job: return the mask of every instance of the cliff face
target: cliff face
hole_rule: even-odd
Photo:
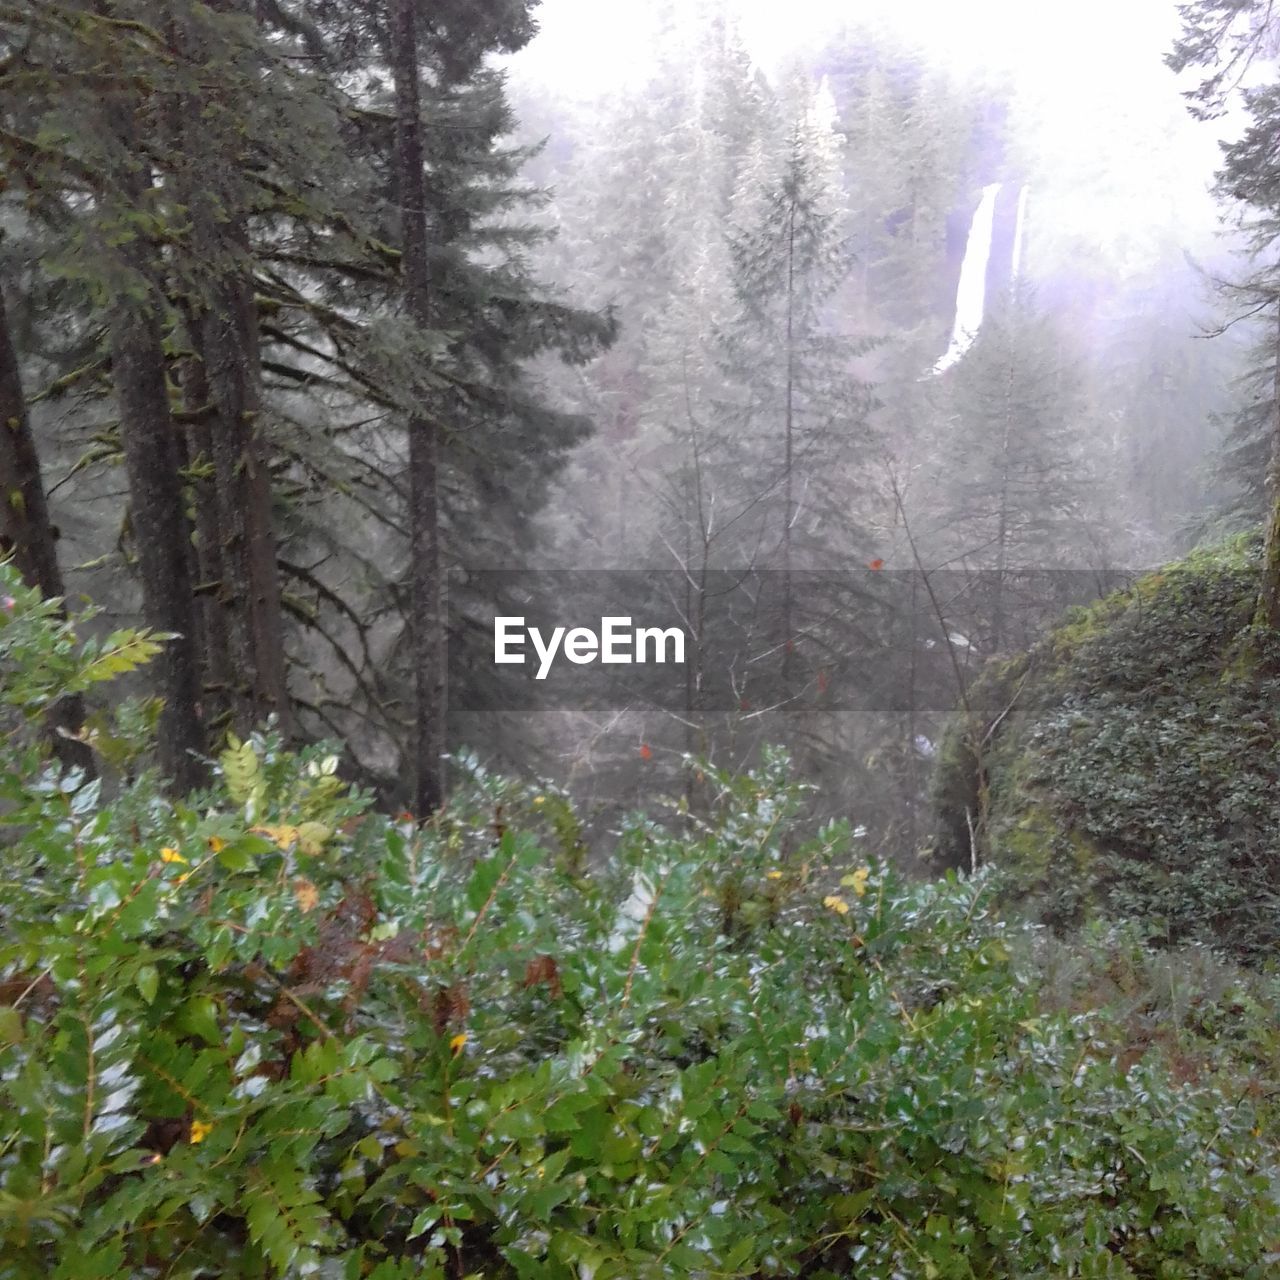
[[[1258,545],[1241,541],[1153,573],[1088,609],[1074,611],[1036,648],[985,672],[971,694],[972,717],[957,717],[945,740],[935,789],[936,861],[945,867],[992,861],[1008,870],[1012,893],[1048,924],[1071,925],[1096,912],[1139,920],[1154,941],[1209,943],[1254,961],[1274,954],[1280,939],[1280,677],[1280,637],[1257,662],[1246,642],[1258,580]]]

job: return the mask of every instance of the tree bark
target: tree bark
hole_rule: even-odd
[[[1272,444],[1267,477],[1267,488],[1270,504],[1264,548],[1262,581],[1255,616],[1255,626],[1265,629],[1273,635],[1280,634],[1280,314],[1277,325]]]
[[[111,349],[113,376],[121,417],[121,439],[130,496],[131,516],[143,593],[143,611],[147,626],[176,636],[167,642],[157,662],[163,703],[158,732],[160,767],[177,792],[184,793],[199,783],[203,771],[197,755],[204,747],[199,711],[194,609],[185,546],[189,541],[189,528],[183,507],[173,422],[170,416],[160,324],[151,302],[118,305],[111,318]]]
[[[784,696],[791,697],[790,680],[794,642],[792,612],[792,554],[794,431],[796,366],[796,348],[794,330],[796,236],[796,209],[794,199],[789,207],[787,252],[786,353],[784,435],[784,513],[782,535],[783,563],[783,682]]]
[[[4,299],[0,293],[0,555],[12,553],[17,568],[28,585],[38,589],[46,599],[60,599],[66,594],[56,552],[56,533],[51,521],[35,441],[32,432],[16,352],[12,341]],[[94,776],[95,768],[91,750],[85,743],[67,735],[78,735],[84,724],[84,700],[79,694],[62,697],[50,710],[48,718],[52,748],[64,765],[83,769],[88,777]]]
[[[288,694],[282,606],[267,449],[258,426],[260,362],[252,295],[245,281],[230,273],[206,281],[199,324],[201,351],[216,413],[211,426],[218,520],[222,537],[223,575],[232,658],[246,678],[247,690],[239,699],[238,728],[247,729],[246,721],[274,712],[285,735],[293,734],[292,712]],[[225,252],[208,226],[206,236],[210,253]],[[212,224],[212,212],[205,210],[196,221]]]
[[[217,609],[205,609],[210,685],[227,691],[224,700],[236,729],[243,734],[268,714],[274,714],[284,735],[293,736],[294,720],[288,689],[284,623],[268,444],[261,428],[261,353],[251,268],[252,256],[245,216],[243,162],[236,137],[224,130],[211,136],[202,121],[213,108],[227,108],[216,87],[205,87],[177,98],[174,129],[182,156],[176,184],[191,217],[194,260],[187,265],[188,317],[193,342],[199,352],[199,368],[187,372],[203,386],[213,411],[197,431],[197,443],[207,444],[213,467],[213,483],[196,485],[201,577],[216,590]],[[171,11],[171,37],[176,51],[198,67],[208,65],[209,55],[198,26],[181,20],[177,5]],[[253,12],[242,0],[211,0],[210,8],[222,13]],[[217,85],[216,66],[203,83]]]
[[[213,466],[213,431],[211,425],[211,395],[201,356],[195,352],[184,361],[182,383],[184,406],[194,419],[189,429],[188,462],[193,474],[190,482],[193,496],[195,531],[193,590],[198,606],[202,680],[201,697],[204,722],[215,729],[230,722],[237,677],[231,654],[222,531]],[[188,324],[189,335],[195,326]]]
[[[408,422],[410,489],[410,628],[415,680],[413,808],[420,817],[435,811],[443,803],[445,792],[444,760],[447,704],[445,619],[438,491],[439,437],[437,424],[424,414],[413,414]],[[423,332],[430,326],[430,269],[428,255],[419,84],[419,59],[414,0],[392,0],[391,57],[396,109],[396,161],[402,229],[402,267],[405,304],[410,318]]]

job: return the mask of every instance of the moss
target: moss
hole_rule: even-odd
[[[1020,880],[1029,885],[1041,885],[1048,875],[1051,864],[1051,846],[1056,824],[1048,808],[1040,804],[1030,803],[1014,822],[992,838],[993,857],[1013,870]]]

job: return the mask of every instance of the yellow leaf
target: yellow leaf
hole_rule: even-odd
[[[453,1036],[449,1042],[451,1051],[455,1056],[460,1053],[467,1042],[467,1034],[463,1032]]]
[[[315,856],[322,852],[323,846],[332,834],[331,829],[320,822],[309,821],[301,824],[296,828],[296,834],[299,852],[309,856]]]
[[[867,883],[870,873],[870,867],[861,867],[849,875],[842,878],[840,883],[843,886],[852,888],[857,897],[865,896],[867,889]]]
[[[847,914],[849,910],[849,905],[840,897],[836,895],[828,895],[823,900],[823,905],[835,911],[841,915]]]
[[[783,873],[779,870],[771,870],[766,873],[766,878],[772,880],[780,880]]]
[[[207,843],[211,851],[216,854],[222,851],[226,846],[226,841],[217,836],[208,836]]]
[[[264,835],[269,838],[282,850],[287,850],[299,840],[299,828],[288,825],[260,825],[251,828],[252,833]]]
[[[198,1144],[204,1140],[214,1127],[213,1124],[198,1120],[193,1120],[190,1129],[190,1135],[189,1139],[192,1144]]]
[[[293,883],[294,895],[300,909],[304,914],[309,912],[317,906],[319,901],[319,893],[315,884],[305,877],[297,877]]]
[[[171,847],[165,847],[160,850],[160,857],[163,862],[168,863],[175,863],[188,864],[188,859],[175,849]]]
[[[229,794],[236,804],[245,804],[252,798],[260,782],[260,762],[250,743],[242,743],[229,735],[229,748],[220,755],[220,763]]]

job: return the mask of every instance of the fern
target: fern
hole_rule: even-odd
[[[251,742],[242,742],[233,735],[229,735],[227,749],[222,752],[219,761],[228,792],[234,803],[244,806],[247,820],[253,821],[261,809],[265,791],[265,781],[262,775],[261,761]]]
[[[113,633],[105,642],[104,650],[79,667],[73,681],[75,688],[82,689],[129,673],[148,663],[162,651],[163,642],[176,637],[170,633],[153,633],[144,631],[124,630]]]

